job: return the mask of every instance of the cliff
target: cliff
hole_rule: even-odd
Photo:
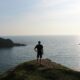
[[[8,47],[21,46],[27,46],[25,44],[15,43],[11,40],[10,39],[6,39],[0,38],[0,48]]]
[[[37,63],[36,60],[34,60],[27,62],[21,64],[16,67],[12,70],[5,73],[0,76],[0,80],[80,80],[80,72],[75,71],[61,65],[54,62],[51,62],[51,61],[47,59],[43,59],[41,65],[39,64],[41,63]]]

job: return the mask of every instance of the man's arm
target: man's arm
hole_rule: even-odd
[[[42,55],[44,53],[43,50],[43,45],[42,48]]]
[[[34,51],[37,52],[37,48],[36,50],[37,46],[35,46]]]

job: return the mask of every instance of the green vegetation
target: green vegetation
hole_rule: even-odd
[[[0,76],[0,80],[80,80],[80,72],[74,71],[63,66],[59,64],[57,64],[46,59],[43,60],[41,65],[34,60],[35,61],[26,62],[17,66],[16,68],[11,71],[9,71],[5,73]]]

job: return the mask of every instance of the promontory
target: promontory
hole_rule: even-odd
[[[0,38],[0,48],[5,48],[17,46],[26,46],[26,44],[16,43],[15,43],[10,39],[8,39]]]

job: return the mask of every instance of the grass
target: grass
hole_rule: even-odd
[[[80,72],[74,71],[65,67],[58,64],[50,62],[54,65],[55,65],[55,69],[53,65],[53,68],[51,68],[47,67],[47,66],[42,64],[42,65],[36,63],[36,61],[29,61],[31,62],[26,62],[17,66],[18,67],[14,67],[16,68],[11,71],[9,71],[5,73],[0,76],[0,80],[80,80]],[[45,64],[45,62],[49,62],[50,63],[48,60],[44,60],[44,63]]]

